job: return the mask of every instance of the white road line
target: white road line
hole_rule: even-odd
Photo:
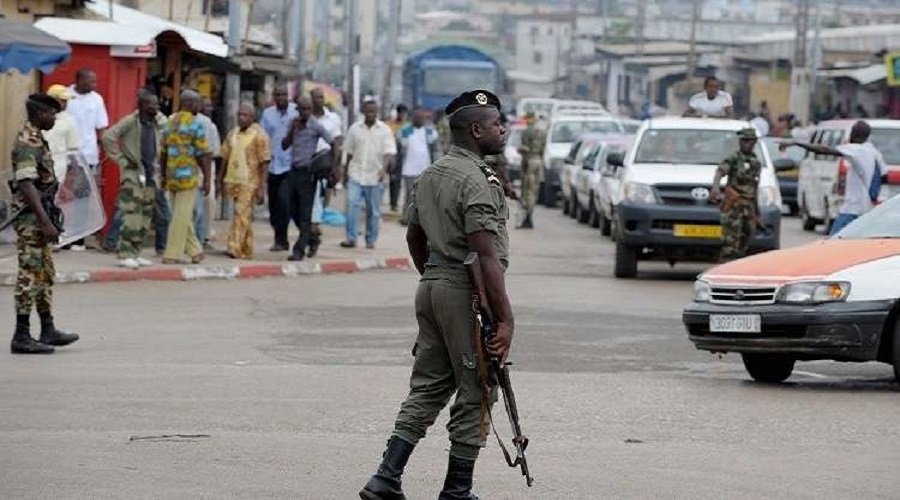
[[[807,376],[813,378],[822,379],[826,379],[830,377],[828,376],[811,372],[796,370],[795,369],[792,373]]]

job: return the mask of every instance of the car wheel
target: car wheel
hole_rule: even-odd
[[[571,208],[571,204],[569,200],[564,199],[562,203],[562,210],[563,214],[568,215],[570,212]]]
[[[743,353],[742,356],[744,365],[747,371],[754,380],[758,382],[769,383],[780,383],[790,377],[794,367],[795,359],[788,356],[775,354],[761,354]]]
[[[807,205],[804,197],[800,211],[801,213],[802,226],[803,230],[808,231],[815,231],[816,223],[814,219],[812,219],[808,211]]]
[[[593,201],[593,194],[591,194],[590,211],[589,209],[590,217],[590,223],[591,227],[596,228],[600,228],[600,219],[601,215],[599,210],[596,207]]]
[[[788,206],[789,211],[789,215],[794,216],[796,216],[799,212],[799,207],[797,203],[789,203]]]
[[[824,231],[826,236],[830,235],[832,227],[834,221],[830,213],[828,202],[828,198],[826,196],[823,201],[825,210],[823,219],[824,223]]]
[[[543,200],[545,207],[550,208],[555,208],[557,204],[558,194],[555,189],[551,184],[544,182],[543,187],[544,193]]]
[[[900,318],[895,322],[892,341],[892,356],[891,360],[893,367],[894,374],[896,382],[900,382]]]
[[[600,228],[601,234],[603,236],[610,236],[612,232],[612,221],[605,216],[605,212],[601,210],[597,210],[599,221],[598,227]]]
[[[610,237],[613,242],[617,241],[618,237],[618,223],[616,213],[611,209],[611,218],[609,219],[610,231]]]
[[[572,218],[576,219],[580,210],[580,207],[578,203],[576,195],[575,195],[574,190],[570,195],[570,210],[568,215]]]
[[[635,278],[637,275],[637,249],[626,245],[621,242],[616,242],[614,274],[616,278]]]
[[[578,219],[579,223],[586,224],[589,222],[591,215],[591,211],[592,207],[586,210],[579,205],[579,210],[580,208]]]

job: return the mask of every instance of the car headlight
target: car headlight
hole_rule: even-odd
[[[698,280],[694,282],[693,291],[693,300],[696,302],[709,302],[711,298],[711,287],[706,281]]]
[[[635,182],[627,182],[623,184],[623,198],[628,201],[645,204],[657,204],[658,202],[656,192],[651,185]]]
[[[778,297],[778,302],[792,304],[813,304],[844,301],[850,293],[850,283],[846,282],[801,282],[785,285],[780,291]]]
[[[780,209],[782,202],[779,190],[773,186],[766,186],[759,189],[758,196],[758,204],[760,208],[773,207]]]

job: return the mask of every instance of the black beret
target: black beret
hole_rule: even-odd
[[[54,98],[44,93],[35,93],[28,96],[29,101],[53,110],[57,112],[61,111],[62,108],[59,102]]]
[[[489,91],[485,90],[472,90],[474,91],[464,92],[452,100],[445,108],[444,113],[448,116],[460,110],[478,107],[493,107],[500,111],[501,109],[501,103],[498,97]]]

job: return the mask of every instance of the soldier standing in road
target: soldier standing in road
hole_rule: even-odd
[[[718,168],[714,177],[711,198],[715,201],[721,200],[721,219],[723,235],[723,244],[720,256],[722,263],[746,256],[750,241],[757,224],[757,193],[761,170],[761,163],[753,151],[758,139],[755,128],[744,128],[737,133],[739,137],[739,151],[724,159]],[[728,177],[724,195],[720,190],[720,183],[723,176]]]
[[[58,184],[49,147],[41,132],[53,128],[56,112],[61,110],[60,104],[53,98],[45,94],[31,94],[26,103],[27,121],[14,144],[12,152],[13,179],[11,183],[14,210],[24,209],[14,222],[17,239],[18,273],[14,294],[16,314],[16,328],[11,344],[11,352],[17,354],[48,354],[54,352],[54,346],[68,345],[79,339],[78,335],[65,333],[56,329],[52,314],[52,287],[55,274],[51,245],[59,240],[60,231],[44,207],[52,204]],[[30,314],[34,305],[41,320],[40,342],[30,336]]]
[[[463,262],[469,252],[478,252],[482,261],[488,299],[497,322],[497,334],[486,347],[489,352],[505,360],[513,337],[513,313],[505,290],[504,273],[508,263],[507,207],[500,178],[483,160],[484,155],[502,153],[508,130],[500,122],[500,101],[487,90],[464,92],[446,107],[453,138],[451,149],[420,175],[411,204],[407,241],[415,266],[422,276],[416,296],[415,306],[419,329],[408,398],[401,406],[380,467],[359,494],[363,500],[402,499],[401,476],[412,451],[452,396],[456,394],[447,428],[450,434],[449,465],[439,500],[478,498],[471,493],[474,465],[485,439],[480,432],[485,415],[481,408],[482,393],[473,346],[474,322],[470,284]]]
[[[542,180],[544,168],[544,152],[546,140],[546,132],[537,126],[535,116],[533,112],[526,113],[527,128],[523,133],[519,152],[522,156],[522,206],[525,212],[525,216],[519,228],[524,229],[533,229],[532,215],[537,201],[539,187]]]

